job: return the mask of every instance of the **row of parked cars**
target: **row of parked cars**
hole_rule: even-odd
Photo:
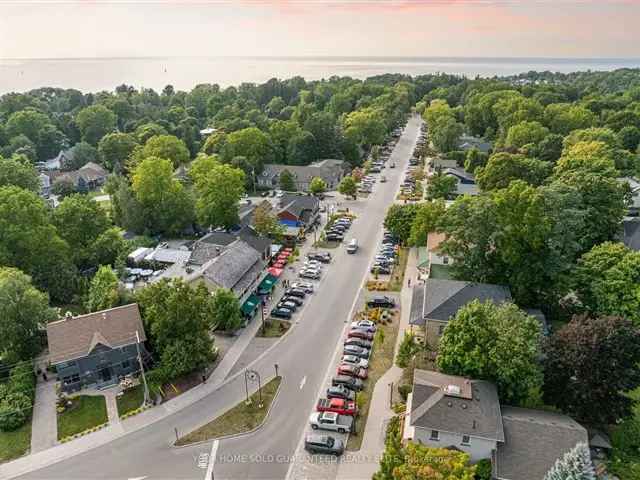
[[[399,248],[399,241],[391,233],[385,230],[378,254],[374,258],[374,262],[371,268],[371,273],[386,274],[390,274],[395,263]]]
[[[271,312],[271,316],[273,317],[285,319],[291,319],[296,310],[303,305],[306,295],[314,293],[314,286],[310,283],[301,281],[301,282],[292,283],[290,288],[286,289],[283,295]]]
[[[343,242],[346,231],[348,231],[352,224],[352,219],[347,216],[342,216],[333,221],[333,222],[325,227],[326,240],[328,241]]]

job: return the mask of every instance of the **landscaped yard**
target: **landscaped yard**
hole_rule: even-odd
[[[63,413],[58,415],[57,420],[59,440],[103,424],[108,421],[106,402],[104,396],[88,396],[84,395],[71,398],[73,404]]]
[[[250,431],[261,425],[265,418],[272,402],[278,390],[281,381],[281,377],[276,377],[261,388],[262,400],[263,404],[262,409],[258,407],[259,396],[257,391],[250,396],[250,403],[248,406],[244,400],[217,418],[200,428],[180,438],[174,445],[180,446],[216,438],[227,435],[236,434]]]
[[[409,249],[407,248],[400,248],[398,253],[397,262],[396,266],[393,269],[391,277],[389,284],[389,290],[394,291],[400,291],[402,287],[404,280],[405,272],[408,259]]]
[[[31,431],[31,419],[29,419],[23,426],[16,430],[11,432],[0,432],[0,462],[5,462],[19,457],[25,454],[30,449]]]
[[[140,407],[144,400],[144,388],[141,384],[136,386],[125,391],[121,396],[117,397],[117,407],[119,416],[121,417],[127,413]]]
[[[280,337],[284,335],[288,330],[292,324],[290,322],[277,319],[273,318],[265,319],[265,327],[263,331],[262,326],[258,331],[256,335],[258,337],[263,337],[267,338]]]
[[[358,434],[350,434],[346,446],[347,450],[355,451],[360,449],[363,438],[364,426],[366,425],[370,403],[374,388],[379,378],[393,365],[394,357],[394,351],[399,325],[400,314],[399,311],[394,316],[392,322],[385,324],[378,323],[378,330],[373,349],[369,363],[368,378],[365,382],[365,388],[358,395],[358,399],[359,415],[357,421]],[[378,338],[381,334],[383,339]]]
[[[452,280],[454,279],[452,275],[450,266],[445,265],[432,264],[430,267],[430,271],[429,278],[433,279],[448,280]]]

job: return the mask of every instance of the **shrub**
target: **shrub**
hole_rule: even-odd
[[[402,368],[407,367],[411,359],[412,359],[419,349],[419,345],[415,339],[415,336],[409,332],[405,332],[403,339],[399,347],[398,352],[396,359],[396,365]]]
[[[408,398],[408,394],[412,392],[412,385],[410,384],[403,384],[398,386],[398,392],[405,402]]]
[[[491,480],[492,476],[492,468],[491,461],[487,459],[484,459],[479,461],[476,465],[476,469],[475,478],[477,480]]]
[[[31,400],[28,396],[21,393],[8,393],[0,404],[0,430],[5,431],[12,431],[22,426],[30,416],[32,404]]]

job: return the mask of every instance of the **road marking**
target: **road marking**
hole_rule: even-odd
[[[198,456],[198,460],[197,464],[198,468],[205,469],[208,467],[209,459],[209,454],[207,453],[202,453]]]
[[[213,441],[211,451],[208,458],[208,464],[204,479],[205,480],[213,480],[213,469],[215,464],[218,446],[219,446],[219,440]]]
[[[306,378],[308,377],[304,376],[301,380],[299,388],[301,390],[304,386],[306,382]]]
[[[142,476],[142,477],[129,478],[128,480],[143,480],[149,477],[145,476]]]

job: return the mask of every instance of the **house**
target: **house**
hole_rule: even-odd
[[[89,162],[77,170],[63,173],[56,178],[55,182],[60,182],[62,181],[71,183],[79,192],[93,190],[103,185],[106,181],[109,173],[101,166],[93,162]]]
[[[415,326],[424,326],[427,342],[432,346],[436,346],[448,322],[457,314],[458,310],[473,300],[485,301],[490,300],[496,303],[511,302],[511,296],[508,287],[498,285],[452,280],[443,280],[427,279],[424,284],[414,285],[412,293],[412,300],[410,314],[410,325]]]
[[[484,153],[488,153],[492,151],[493,147],[492,143],[485,140],[479,137],[472,136],[468,135],[462,135],[459,140],[458,146],[459,150],[467,151],[475,148]]]
[[[504,431],[504,442],[498,446],[492,461],[493,467],[493,475],[496,480],[542,480],[558,459],[562,457],[579,443],[588,443],[588,435],[586,429],[568,416],[552,412],[507,406],[502,406],[502,420]]]
[[[310,195],[290,194],[281,196],[277,216],[281,224],[287,228],[287,234],[291,236],[296,236],[301,232],[303,233],[316,223],[319,218],[320,212],[320,203],[318,198]]]
[[[461,377],[446,375],[438,372],[416,369],[414,373],[413,390],[408,396],[403,439],[437,448],[455,448],[469,454],[473,462],[491,458],[499,442],[504,442],[504,432],[497,390],[494,384],[487,381],[471,380]]]
[[[542,480],[554,463],[579,443],[588,443],[587,430],[568,416],[551,412],[500,405],[496,387],[490,382],[443,374],[438,372],[416,369],[414,373],[413,388],[407,399],[407,408],[403,428],[403,440],[421,443],[429,447],[455,449],[469,454],[472,464],[482,460],[490,460],[492,464],[492,475],[495,480]]]
[[[457,168],[458,166],[457,161],[455,160],[442,157],[429,157],[426,162],[427,168],[427,173],[431,175],[432,174],[438,171],[441,171],[447,168]]]
[[[74,317],[69,313],[63,319],[47,324],[47,333],[49,352],[49,360],[52,366],[56,368],[62,391],[71,392],[90,386],[103,387],[117,383],[122,377],[139,371],[138,348],[142,354],[146,353],[143,346],[146,336],[137,303]]]
[[[457,196],[468,194],[469,195],[478,195],[479,190],[476,184],[474,175],[467,172],[463,169],[458,167],[453,168],[446,168],[442,170],[442,174],[456,178],[457,182],[456,191],[453,193]]]
[[[430,265],[450,265],[451,259],[447,255],[440,250],[440,245],[446,239],[445,234],[436,232],[432,232],[428,234],[427,242],[428,260]]]
[[[57,156],[51,159],[45,161],[41,164],[38,165],[48,171],[60,170],[64,165],[69,163],[73,161],[73,149],[69,149],[65,150],[60,150]]]
[[[318,177],[325,181],[328,190],[336,190],[346,171],[346,164],[344,160],[328,159],[315,162],[307,166],[302,166],[278,164],[266,164],[262,173],[258,176],[257,180],[260,187],[273,189],[280,187],[280,176],[283,171],[288,170],[293,176],[297,191],[308,191],[312,179]]]

